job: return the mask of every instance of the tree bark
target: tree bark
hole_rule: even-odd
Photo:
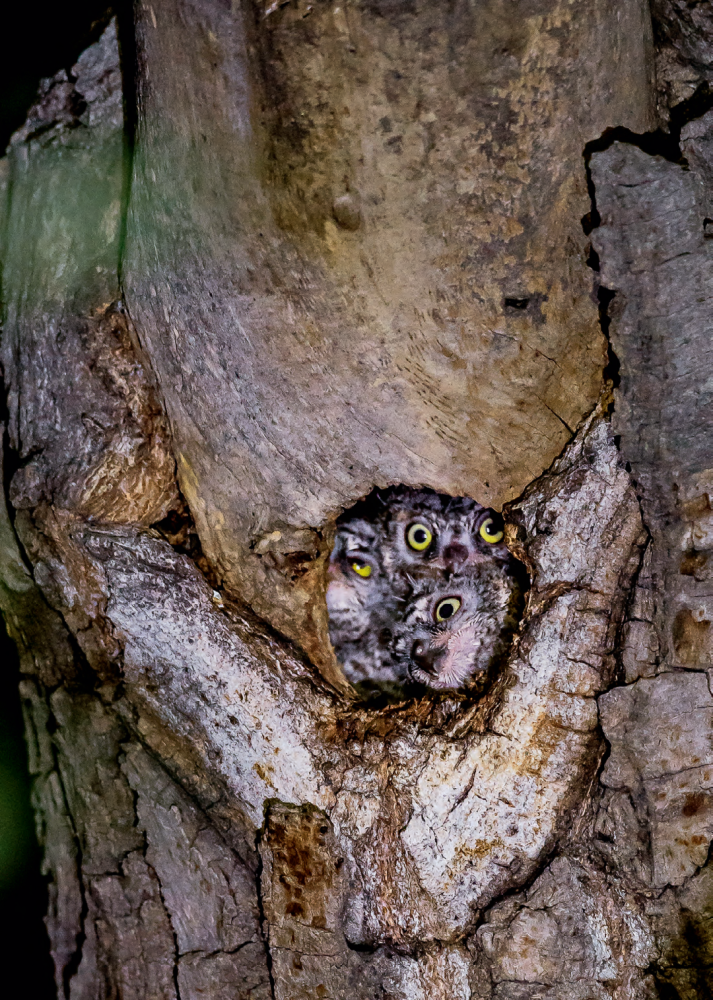
[[[713,18],[704,5],[634,1],[428,4],[419,0],[238,2],[139,1],[132,24],[111,22],[73,68],[47,81],[3,162],[2,363],[7,403],[0,533],[0,607],[20,651],[34,802],[51,894],[47,919],[59,995],[71,1000],[118,998],[485,1000],[692,1000],[713,994],[713,886],[708,858],[713,829],[710,553],[713,549],[710,312],[713,295]],[[505,667],[480,699],[453,691],[377,710],[359,703],[338,667],[326,633],[326,567],[338,514],[374,488],[395,483],[426,486],[503,509],[509,544],[531,575],[525,610]]]

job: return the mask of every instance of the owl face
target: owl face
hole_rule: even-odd
[[[514,577],[501,566],[483,565],[467,573],[426,576],[414,581],[411,593],[405,602],[401,620],[395,624],[392,646],[395,659],[413,681],[441,690],[457,688],[475,674],[486,669],[500,649],[511,625],[513,600],[517,588]]]
[[[499,515],[469,499],[446,497],[427,490],[414,491],[403,488],[392,491],[384,517],[383,565],[390,574],[425,570],[432,572],[462,572],[494,561],[509,562],[510,554],[503,541],[503,525]]]
[[[384,617],[393,617],[397,601],[393,587],[389,586],[382,565],[379,527],[362,519],[356,519],[338,527],[328,573],[327,601],[331,641],[339,653],[338,647],[347,642],[354,642],[380,627]]]
[[[347,678],[354,684],[365,683],[387,685],[407,681],[407,673],[396,664],[391,648],[393,638],[392,625],[399,615],[405,589],[403,582],[389,581],[382,565],[380,543],[382,534],[380,525],[358,519],[339,525],[330,563],[327,596],[330,639]]]
[[[512,557],[504,542],[500,516],[469,499],[448,497],[431,491],[396,487],[374,493],[340,519],[329,569],[327,600],[330,638],[339,662],[351,683],[398,688],[413,681],[438,689],[454,689],[488,666],[504,647],[512,627],[518,578]]]

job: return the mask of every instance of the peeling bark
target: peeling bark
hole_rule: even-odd
[[[526,4],[516,17],[494,0],[478,7],[376,2],[225,6],[167,1],[137,7],[137,128],[128,165],[115,23],[68,73],[47,82],[4,162],[2,367],[8,408],[0,525],[0,606],[20,652],[34,803],[51,891],[47,920],[60,997],[111,997],[446,1000],[691,1000],[711,992],[711,620],[710,300],[713,138],[706,11],[655,3],[653,33],[645,4]],[[531,575],[525,610],[506,663],[480,698],[453,691],[377,710],[356,702],[327,643],[324,569],[337,513],[373,487],[398,481],[504,505],[508,543]]]

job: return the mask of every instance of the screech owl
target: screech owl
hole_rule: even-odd
[[[355,684],[404,686],[414,682],[439,689],[458,687],[474,674],[486,668],[504,645],[512,625],[518,587],[513,558],[504,543],[501,517],[470,499],[445,496],[428,489],[416,490],[401,486],[375,492],[340,519],[330,565],[327,597],[332,645],[348,679]]]
[[[459,688],[473,676],[486,670],[493,660],[503,652],[517,619],[520,591],[516,576],[497,563],[487,565],[480,563],[474,570],[455,574],[423,575],[413,580],[410,593],[401,606],[399,620],[394,623],[391,648],[398,665],[397,672],[418,683],[440,690]]]
[[[423,571],[426,567],[435,572],[443,571],[460,572],[497,561],[505,564],[511,560],[511,555],[503,541],[503,525],[500,516],[469,498],[445,496],[429,489],[414,490],[401,486],[380,492],[381,508],[379,518],[382,528],[383,565],[387,573]]]
[[[347,678],[354,684],[367,682],[386,684],[407,680],[406,673],[402,678],[391,648],[393,623],[398,619],[405,588],[403,581],[390,580],[383,569],[380,526],[360,518],[354,518],[339,525],[330,561],[327,594],[330,639]]]

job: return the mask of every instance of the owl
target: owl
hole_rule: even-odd
[[[400,485],[379,494],[382,504],[380,512],[382,557],[385,570],[389,574],[429,570],[436,573],[444,571],[461,572],[483,565],[490,565],[493,561],[505,564],[510,562],[511,555],[505,544],[502,520],[499,515],[468,498],[445,496],[429,489],[414,490]]]
[[[390,647],[397,665],[396,672],[417,683],[439,690],[458,688],[474,676],[483,672],[504,652],[517,620],[521,593],[518,576],[510,566],[495,561],[489,565],[482,563],[458,573],[423,574],[412,580],[410,592],[401,605],[398,620],[394,623]]]
[[[406,581],[390,579],[383,568],[380,525],[357,517],[339,524],[328,572],[327,602],[330,640],[346,676],[352,683],[389,684],[407,680],[407,674],[400,671],[391,649],[393,623],[398,619],[400,606],[406,593]]]
[[[482,670],[498,655],[511,629],[518,588],[515,561],[503,541],[503,525],[499,515],[468,498],[444,496],[429,489],[416,490],[401,486],[374,493],[340,518],[329,570],[327,597],[332,645],[349,681],[368,686],[406,686],[415,683],[441,689],[457,687]]]

